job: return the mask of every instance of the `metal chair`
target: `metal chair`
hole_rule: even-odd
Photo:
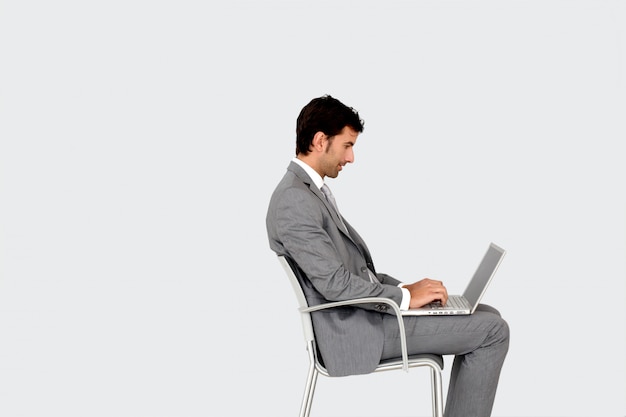
[[[398,322],[400,333],[402,357],[400,358],[382,361],[373,372],[377,372],[402,369],[408,372],[409,368],[418,367],[430,367],[431,381],[432,411],[433,417],[443,417],[442,379],[443,361],[442,356],[433,354],[407,355],[406,338],[403,318],[397,303],[388,298],[376,297],[363,298],[338,302],[331,302],[311,307],[308,304],[295,272],[298,267],[292,259],[284,256],[278,256],[279,261],[283,267],[292,285],[298,301],[306,345],[308,353],[310,364],[300,411],[300,417],[309,417],[318,375],[330,376],[318,357],[317,348],[311,317],[311,312],[342,306],[369,303],[385,303],[394,309]]]

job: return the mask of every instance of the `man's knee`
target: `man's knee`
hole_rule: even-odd
[[[495,339],[500,343],[506,346],[507,350],[509,345],[510,335],[510,329],[507,321],[500,317],[496,320],[496,324],[494,328]]]
[[[508,324],[506,320],[502,318],[498,310],[488,305],[480,304],[478,310],[489,314],[485,317],[489,317],[493,324],[493,329],[491,333],[493,334],[493,339],[497,342],[502,343],[506,343],[508,347],[510,336],[510,329]]]

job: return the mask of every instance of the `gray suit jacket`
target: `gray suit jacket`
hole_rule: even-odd
[[[303,169],[292,161],[285,175],[272,195],[267,213],[266,224],[270,247],[278,255],[284,255],[293,259],[300,266],[299,277],[308,302],[312,306],[327,302],[367,297],[388,297],[400,304],[403,292],[396,286],[401,282],[385,274],[376,273],[368,248],[362,238],[344,219],[349,233],[345,233],[336,212]],[[348,307],[331,309],[313,313],[312,318],[319,352],[330,375],[339,376],[370,373],[380,361],[384,335],[382,324],[382,315],[392,313],[385,304],[367,304],[360,307]],[[369,266],[380,282],[371,283],[367,270]]]

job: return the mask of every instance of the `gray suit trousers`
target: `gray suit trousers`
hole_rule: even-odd
[[[507,353],[509,344],[509,328],[496,309],[481,304],[473,315],[463,316],[408,316],[404,318],[407,341],[408,354],[431,353],[445,355],[456,355],[451,372],[444,417],[487,417],[491,414],[501,369]],[[385,333],[382,359],[401,357],[401,350],[396,316],[386,315],[383,321]]]

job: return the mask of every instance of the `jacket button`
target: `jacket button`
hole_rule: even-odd
[[[367,268],[366,267],[362,267],[361,270],[361,272],[366,272],[367,270]]]

